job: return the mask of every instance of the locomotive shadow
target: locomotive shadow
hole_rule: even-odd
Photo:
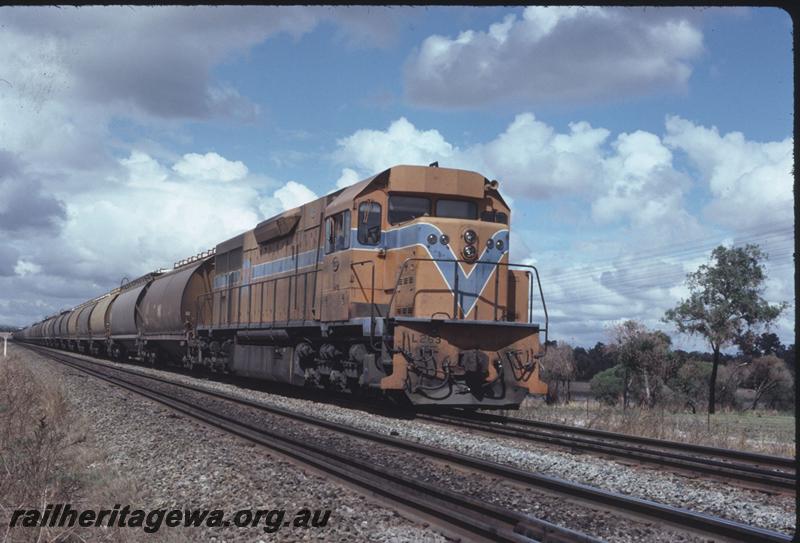
[[[232,385],[243,389],[270,394],[287,398],[296,399],[361,411],[390,418],[411,420],[415,418],[417,413],[441,412],[441,408],[438,409],[412,405],[405,396],[399,395],[395,398],[353,398],[350,394],[330,390],[305,388],[277,382],[254,380],[250,378],[231,375],[226,375],[199,370],[192,370],[171,366],[155,366],[155,369],[179,374],[198,379]],[[154,367],[147,364],[135,362],[127,362],[141,367]]]

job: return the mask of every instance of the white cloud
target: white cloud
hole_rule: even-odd
[[[734,227],[750,227],[760,224],[780,221],[791,222],[793,214],[793,140],[790,136],[781,141],[767,142],[748,141],[740,131],[721,135],[716,127],[707,128],[675,116],[667,117],[665,143],[686,153],[689,159],[698,169],[702,179],[706,180],[714,199],[705,207],[709,217],[721,224]]]
[[[142,151],[133,150],[129,157],[119,160],[120,164],[126,168],[130,185],[138,187],[157,187],[163,183],[169,176],[169,171],[155,159]]]
[[[86,189],[87,171],[124,174],[108,149],[113,146],[127,155],[132,149],[108,130],[112,120],[124,120],[138,126],[163,130],[181,130],[180,122],[187,120],[202,121],[223,117],[250,121],[260,109],[227,82],[214,79],[214,67],[278,34],[287,34],[297,38],[329,20],[347,40],[352,33],[360,42],[379,41],[396,29],[399,21],[385,16],[388,9],[247,6],[201,7],[194,6],[88,7],[78,9],[47,7],[0,7],[0,20],[4,21],[0,35],[0,145],[32,166],[36,173],[57,178],[49,188],[55,194]],[[384,17],[380,30],[370,22]]]
[[[76,9],[59,9],[52,7],[0,7],[3,30],[0,40],[0,64],[5,67],[3,78],[34,100],[36,108],[49,100],[91,102],[133,116],[146,116],[162,119],[205,119],[216,116],[231,116],[248,119],[257,114],[258,107],[225,82],[212,80],[213,67],[234,55],[243,52],[273,36],[284,33],[297,38],[329,20],[343,38],[368,45],[381,45],[397,28],[408,12],[383,8],[280,6],[151,6],[132,8],[127,6],[91,7]]]
[[[702,229],[699,220],[685,209],[685,199],[690,190],[708,191],[707,212],[716,223],[723,226],[751,228],[761,224],[790,219],[792,208],[792,138],[777,142],[758,143],[746,140],[740,132],[720,136],[715,128],[708,129],[677,117],[667,117],[664,137],[641,130],[612,137],[607,129],[594,127],[583,121],[570,123],[567,131],[561,132],[539,120],[531,112],[517,115],[504,131],[489,141],[461,148],[450,143],[438,130],[418,128],[403,116],[391,123],[386,130],[362,129],[338,141],[337,160],[345,166],[340,183],[365,177],[397,164],[426,164],[438,160],[441,166],[471,169],[500,180],[502,191],[513,197],[541,200],[574,196],[590,203],[592,217],[596,222],[630,224],[638,232],[665,238],[698,236]],[[676,153],[685,153],[701,174],[695,175],[676,166]]]
[[[553,128],[538,120],[530,113],[518,114],[503,133],[487,144],[475,146],[464,153],[477,164],[482,164],[499,179],[503,179],[503,186],[512,193],[537,198],[547,197],[560,193],[590,190],[600,182],[600,168],[603,159],[602,147],[609,134],[609,130],[592,128],[587,122],[570,123],[568,133],[558,134]]]
[[[213,152],[209,152],[204,155],[193,153],[185,154],[181,160],[173,166],[173,170],[190,180],[217,181],[228,182],[241,179],[248,175],[248,169],[242,161],[230,161]]]
[[[344,168],[340,177],[336,182],[336,188],[339,189],[345,188],[358,182],[361,178],[356,171],[350,168]]]
[[[97,275],[99,270],[105,270],[108,274],[97,276],[98,281],[124,275],[143,273],[151,269],[169,265],[176,260],[209,248],[229,237],[253,227],[262,217],[257,206],[263,198],[256,186],[261,184],[255,180],[233,184],[221,184],[212,178],[199,178],[188,182],[181,176],[172,174],[177,168],[169,168],[143,152],[132,152],[130,156],[119,161],[128,174],[122,182],[107,185],[97,184],[95,190],[67,201],[68,216],[61,239],[65,252],[76,256],[62,264],[65,254],[39,255],[49,273],[49,266],[58,266],[64,275],[89,277]]]
[[[609,14],[601,8],[593,7],[563,6],[554,6],[546,7],[537,6],[526,8],[523,14],[523,20],[526,24],[527,36],[531,41],[538,41],[551,34],[561,21],[568,21],[580,17],[595,17],[601,19],[607,19]],[[510,28],[503,33],[506,40]]]
[[[614,99],[620,96],[684,88],[692,71],[690,62],[703,51],[703,35],[693,21],[694,14],[685,10],[661,9],[656,11],[636,8],[560,7],[526,7],[521,19],[509,14],[501,22],[490,25],[487,31],[466,30],[454,38],[435,35],[429,36],[407,62],[405,76],[406,92],[414,102],[437,107],[469,107],[509,100],[526,102],[553,101],[580,102],[595,99]]]
[[[289,181],[286,185],[276,190],[273,196],[280,202],[283,210],[291,209],[305,204],[318,198],[314,192],[304,185],[294,181]]]
[[[523,113],[516,116],[506,130],[488,142],[460,148],[451,144],[436,130],[420,130],[403,117],[395,121],[384,131],[363,129],[339,141],[338,160],[365,174],[375,173],[397,164],[427,164],[436,160],[443,166],[471,169],[500,180],[502,191],[514,197],[537,199],[577,196],[594,202],[596,219],[601,221],[632,220],[639,225],[688,219],[682,211],[682,195],[689,181],[673,168],[671,151],[664,146],[658,136],[642,131],[631,134],[621,134],[609,146],[608,141],[610,133],[607,129],[593,127],[585,122],[570,123],[568,132],[560,133],[530,113]]]
[[[41,273],[42,267],[34,263],[23,260],[18,260],[14,268],[14,272],[18,275],[23,276],[31,274]]]
[[[249,175],[231,183],[220,183],[215,177],[197,178],[189,181],[172,165],[163,163],[142,151],[135,151],[119,161],[123,174],[116,179],[95,180],[92,190],[76,194],[66,201],[66,218],[59,234],[29,238],[9,249],[12,256],[20,255],[12,277],[0,277],[0,287],[6,292],[14,292],[12,309],[35,318],[87,299],[115,286],[124,275],[131,278],[161,267],[170,267],[174,261],[210,248],[232,236],[254,227],[260,220],[316,197],[312,190],[292,180],[282,186],[266,177]],[[235,164],[213,152],[215,164]],[[44,298],[44,305],[31,305],[34,295]],[[176,164],[187,161],[183,156]]]
[[[206,118],[217,115],[235,114],[248,104],[235,90],[211,81],[211,67],[235,52],[247,49],[274,34],[285,31],[300,35],[316,25],[318,16],[309,17],[302,9],[152,7],[136,11],[125,7],[91,7],[67,10],[41,7],[37,8],[4,8],[2,14],[4,23],[2,60],[11,60],[14,65],[27,65],[29,69],[13,70],[5,76],[21,93],[31,97],[41,106],[47,101],[91,103],[131,115],[161,118]]]
[[[400,164],[427,164],[438,159],[451,157],[454,152],[453,146],[444,140],[443,136],[436,130],[419,130],[403,116],[392,123],[386,131],[362,129],[348,137],[338,140],[339,150],[336,156],[343,161],[353,161],[359,167],[373,173],[377,173],[389,167]]]
[[[630,218],[635,226],[652,225],[665,221],[672,222],[676,213],[684,213],[682,207],[682,194],[689,185],[689,180],[674,169],[672,154],[656,135],[646,132],[638,131],[631,134],[620,134],[613,144],[615,152],[604,160],[604,184],[607,188],[605,193],[592,203],[592,212],[594,217],[603,222],[612,222],[621,218]]]

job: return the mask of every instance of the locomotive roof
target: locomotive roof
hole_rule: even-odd
[[[397,165],[348,187],[338,194],[326,208],[326,214],[330,215],[351,207],[354,199],[371,186],[382,184],[386,185],[390,191],[412,192],[449,195],[457,195],[475,198],[481,198],[485,195],[487,179],[482,175],[473,171],[459,169],[406,165]],[[495,194],[502,200],[498,193]]]
[[[356,198],[379,177],[388,177],[389,169],[385,171],[349,186],[342,190],[331,202],[326,208],[326,214],[332,214],[342,210],[347,209],[352,206],[352,202]]]

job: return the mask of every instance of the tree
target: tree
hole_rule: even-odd
[[[640,403],[652,408],[658,400],[662,388],[674,370],[676,358],[670,352],[670,338],[661,331],[650,331],[642,324],[632,320],[628,320],[614,328],[614,340],[608,350],[614,356],[618,366],[622,367],[624,375],[623,390],[624,407],[628,404],[630,391],[636,393]]]
[[[549,404],[559,400],[559,392],[562,384],[566,392],[565,400],[568,402],[570,398],[569,382],[575,379],[576,373],[576,367],[572,347],[565,343],[549,346],[541,365],[542,369],[541,378],[548,383],[548,393],[547,400]]]
[[[710,263],[701,265],[697,271],[687,275],[687,284],[691,296],[666,312],[664,321],[675,324],[679,332],[704,337],[708,342],[713,352],[708,408],[710,415],[715,412],[715,390],[721,350],[727,346],[743,342],[752,337],[753,330],[761,326],[768,327],[780,314],[786,306],[786,302],[772,306],[762,297],[765,274],[760,260],[767,258],[757,245],[748,244],[744,247],[728,248],[720,246],[713,250]]]
[[[716,401],[717,405],[732,408],[738,408],[736,391],[742,386],[747,374],[747,362],[736,361],[732,361],[726,364],[720,365],[714,389]]]
[[[624,369],[620,366],[616,366],[598,373],[590,380],[590,388],[595,399],[608,405],[612,406],[616,405],[623,393],[624,383]]]
[[[751,387],[755,392],[752,404],[751,409],[755,410],[762,397],[768,394],[771,394],[779,389],[791,391],[793,383],[793,379],[783,360],[773,355],[768,355],[754,359],[747,367],[745,383]]]
[[[755,343],[760,355],[774,355],[780,357],[784,354],[785,348],[781,342],[779,337],[774,333],[764,332],[756,339]]]
[[[577,380],[588,380],[598,373],[614,366],[614,359],[608,352],[605,345],[601,342],[597,342],[596,345],[587,351],[583,348],[579,347],[574,350],[574,355],[577,368]]]
[[[711,369],[712,363],[699,360],[690,359],[681,365],[676,374],[669,384],[680,396],[684,405],[692,410],[692,413],[696,413],[698,405],[706,404],[708,392],[708,383],[710,379]]]
[[[750,331],[735,341],[745,356],[755,357],[772,354],[781,357],[784,353],[786,348],[781,342],[777,334],[770,332],[765,332],[760,335]]]
[[[576,365],[576,379],[581,380],[586,380],[591,376],[587,374],[591,363],[591,360],[587,351],[584,347],[579,346],[572,350]]]

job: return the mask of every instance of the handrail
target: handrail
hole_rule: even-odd
[[[410,262],[418,261],[454,263],[453,293],[454,305],[453,320],[459,319],[459,315],[465,316],[459,309],[458,297],[460,293],[458,282],[458,263],[493,266],[495,270],[494,321],[497,321],[499,287],[499,267],[514,268],[523,268],[534,271],[533,275],[528,270],[528,315],[527,322],[531,323],[533,319],[533,277],[534,273],[544,315],[545,349],[549,338],[549,316],[538,270],[534,265],[505,262],[469,261],[462,259],[449,259],[422,257],[409,257],[402,262],[386,312],[386,319],[392,316],[392,309],[398,290],[400,281]],[[220,322],[214,323],[214,296],[218,294],[228,296],[227,306],[229,310],[233,292],[236,288],[239,301],[237,309],[239,316],[236,325],[241,322],[241,289],[245,287],[254,287],[261,285],[259,312],[259,323],[263,324],[263,310],[266,287],[271,283],[273,287],[273,301],[272,322],[274,327],[277,321],[276,293],[278,281],[292,279],[299,282],[299,276],[303,274],[305,291],[302,316],[304,321],[308,320],[308,305],[307,301],[308,275],[318,275],[317,269],[304,272],[261,280],[253,283],[227,286],[221,289],[198,295],[196,301],[197,323],[214,327],[222,324],[220,314]],[[351,268],[357,265],[371,264],[370,341],[374,343],[376,323],[376,312],[383,318],[375,302],[375,262],[370,260],[351,263]],[[248,291],[248,313],[252,313],[252,294]],[[291,297],[289,297],[287,311],[287,323],[290,319],[291,309]],[[205,319],[205,307],[210,307],[211,315]],[[230,319],[226,319],[226,325],[234,324]],[[479,297],[479,293],[474,294]]]
[[[507,262],[469,261],[462,259],[452,259],[421,257],[408,257],[401,265],[387,309],[387,317],[391,316],[392,308],[403,273],[409,263],[413,261],[446,262],[454,264],[454,274],[453,289],[454,303],[453,320],[458,319],[459,311],[458,296],[460,292],[458,288],[458,264],[462,262],[470,264],[481,264],[494,266],[496,275],[500,266],[532,269],[535,275],[545,318],[545,346],[549,336],[549,317],[541,286],[540,276],[537,268],[529,264],[519,264]],[[528,272],[529,282],[528,324],[532,322],[533,316],[533,284],[530,272]],[[495,322],[498,306],[498,291],[496,287],[494,304],[495,312]]]

